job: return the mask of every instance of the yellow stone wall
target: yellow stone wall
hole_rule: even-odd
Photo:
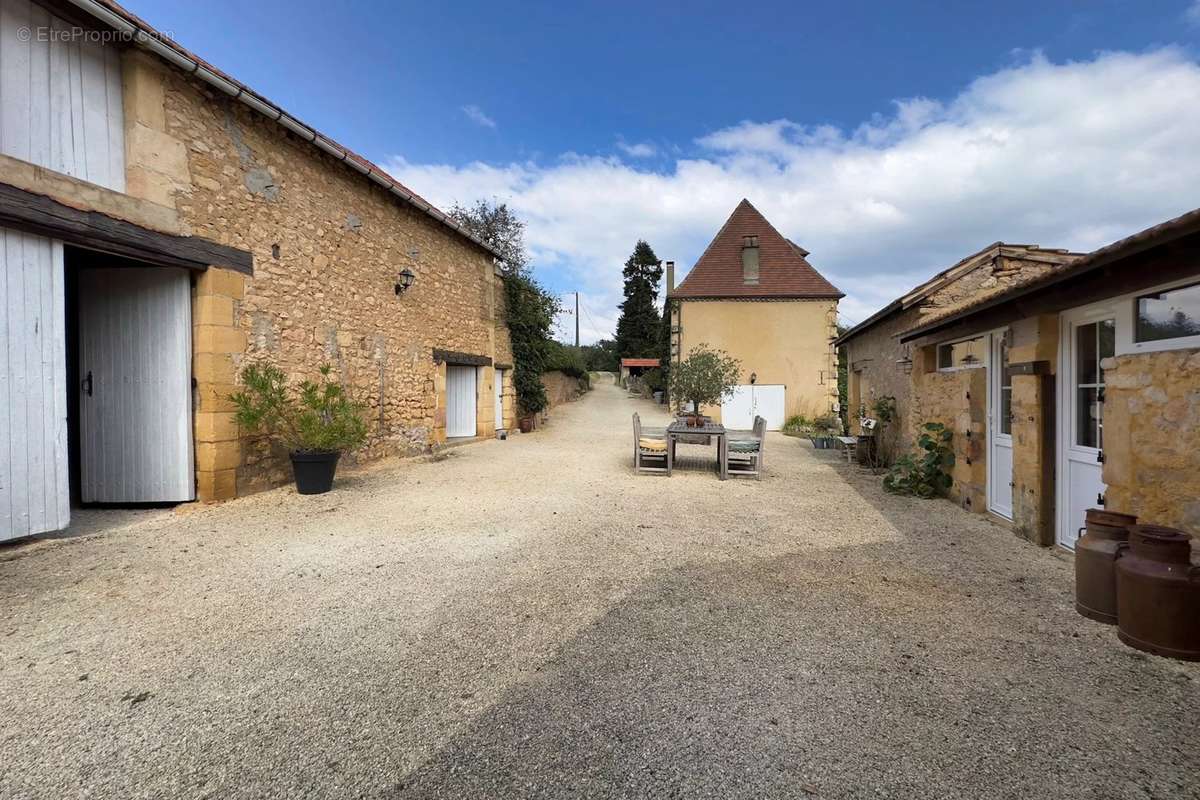
[[[238,435],[228,399],[241,368],[250,361],[274,362],[294,381],[313,377],[326,362],[368,407],[371,440],[355,458],[367,459],[422,450],[445,438],[445,367],[432,360],[434,348],[491,358],[494,363],[511,365],[512,355],[503,312],[504,290],[489,254],[270,120],[146,53],[130,49],[123,56],[128,194],[171,221],[178,230],[253,252],[256,271],[251,279],[220,269],[199,275],[193,305],[197,475],[201,500],[221,499],[270,487],[291,480],[286,454],[258,439]],[[478,428],[481,437],[494,433],[494,366],[485,366],[479,374]],[[413,286],[401,297],[393,292],[398,273],[407,267],[417,275]],[[514,417],[510,383],[504,395],[505,415]]]
[[[685,358],[692,348],[702,343],[724,351],[741,362],[740,383],[750,384],[750,373],[756,373],[758,384],[785,384],[786,416],[802,413],[809,417],[828,413],[837,396],[836,361],[830,341],[836,336],[836,301],[679,301],[681,357]],[[719,421],[720,407],[702,410]]]
[[[966,510],[981,512],[986,511],[986,434],[987,370],[982,368],[943,372],[936,371],[936,346],[914,348],[914,365],[912,375],[912,398],[908,427],[916,438],[920,436],[926,422],[940,422],[953,432],[952,444],[956,462],[951,472],[954,481],[948,497]]]
[[[1178,527],[1200,537],[1200,469],[1196,469],[1200,445],[1200,350],[1193,349],[1120,356],[1103,362],[1107,384],[1104,411],[1104,480],[1106,484],[1106,508],[1135,514],[1144,522]]]

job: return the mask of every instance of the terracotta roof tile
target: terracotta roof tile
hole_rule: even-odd
[[[743,199],[687,276],[669,295],[673,298],[788,298],[839,299],[845,295],[817,272],[805,259],[809,252],[781,235],[748,200]],[[760,250],[759,284],[746,286],[743,277],[742,254],[744,236],[757,236]]]

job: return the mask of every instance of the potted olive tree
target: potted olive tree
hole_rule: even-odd
[[[331,366],[322,365],[319,382],[303,381],[294,392],[289,390],[286,376],[279,368],[269,365],[251,365],[244,369],[241,377],[245,389],[230,398],[237,405],[237,421],[248,432],[264,434],[289,449],[297,491],[301,494],[318,494],[330,491],[340,455],[361,447],[367,437],[367,425],[363,417],[363,406],[348,395],[344,387],[330,378]]]
[[[720,405],[723,400],[732,396],[740,373],[741,363],[723,351],[711,349],[705,344],[699,344],[692,349],[684,360],[672,366],[670,373],[670,398],[675,402],[678,412],[686,417],[688,426],[697,427],[702,424],[701,408],[705,405]],[[687,410],[690,403],[691,411]]]

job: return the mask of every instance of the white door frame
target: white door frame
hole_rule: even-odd
[[[1008,329],[1001,329],[988,334],[989,339],[986,358],[987,384],[987,441],[986,478],[988,511],[1009,520],[1013,518],[1013,500],[1012,457],[1013,443],[1011,434],[1001,433],[1000,418],[1002,407],[1001,396],[1003,379],[1000,349],[1004,342]],[[1009,449],[1008,504],[998,503],[994,493],[995,485],[993,481],[994,477],[1002,477],[995,474],[997,445]]]
[[[498,431],[504,429],[503,412],[503,384],[505,369],[493,368],[494,400],[494,428]]]
[[[446,438],[469,438],[477,436],[479,371],[479,367],[448,364],[446,383]],[[465,413],[469,404],[470,413]]]
[[[1074,444],[1074,434],[1076,429],[1075,376],[1075,358],[1074,327],[1079,324],[1088,324],[1110,318],[1116,320],[1118,315],[1117,303],[1111,299],[1061,312],[1059,319],[1059,342],[1056,408],[1056,427],[1057,431],[1055,496],[1056,508],[1056,544],[1068,550],[1074,550],[1079,525],[1070,519],[1070,492],[1068,458],[1070,454],[1096,457],[1103,448],[1084,448]]]

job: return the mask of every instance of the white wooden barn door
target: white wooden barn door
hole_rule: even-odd
[[[447,386],[446,433],[447,437],[472,437],[476,435],[476,368],[472,366],[447,366]]]
[[[0,541],[65,528],[69,522],[70,500],[67,444],[63,243],[7,229],[0,229],[0,444]]]
[[[146,268],[82,269],[79,274],[80,318],[80,437],[81,495],[82,502],[116,503],[179,502],[194,499],[191,403],[191,366],[190,279],[186,269]]]

